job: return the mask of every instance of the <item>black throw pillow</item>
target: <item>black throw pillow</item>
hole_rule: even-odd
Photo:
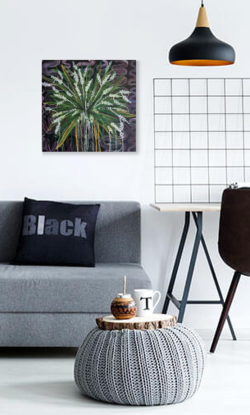
[[[95,263],[94,244],[95,226],[100,204],[86,204],[82,205],[45,201],[38,201],[26,198],[24,202],[23,221],[19,243],[13,264],[28,265],[56,265],[77,266],[94,267]]]

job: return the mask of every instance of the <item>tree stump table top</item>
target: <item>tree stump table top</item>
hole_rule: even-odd
[[[120,330],[124,329],[135,330],[153,330],[163,328],[171,327],[177,325],[177,317],[175,316],[163,314],[152,314],[151,316],[145,317],[136,317],[129,319],[123,320],[119,320],[115,319],[112,315],[97,318],[96,322],[99,328],[103,330]]]

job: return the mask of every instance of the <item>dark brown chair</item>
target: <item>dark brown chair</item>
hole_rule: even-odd
[[[221,257],[226,264],[236,271],[234,274],[227,296],[211,347],[210,352],[214,352],[218,342],[226,319],[236,291],[241,275],[250,276],[250,188],[240,188],[238,189],[226,189],[223,194],[222,198],[220,222],[219,237],[219,252]]]

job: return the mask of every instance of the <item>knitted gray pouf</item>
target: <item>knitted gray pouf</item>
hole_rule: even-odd
[[[181,324],[166,329],[148,330],[121,330],[107,331],[96,328],[90,332],[79,349],[75,360],[75,382],[83,393],[97,400],[113,403],[128,405],[161,405],[181,402],[191,397],[199,387],[203,372],[206,352],[203,342],[197,333]]]

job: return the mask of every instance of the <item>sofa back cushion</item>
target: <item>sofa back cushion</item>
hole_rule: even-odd
[[[95,238],[95,252],[96,262],[111,263],[140,263],[140,255],[141,251],[140,244],[140,205],[136,202],[105,202],[100,202],[96,201],[92,202],[78,201],[80,202],[69,202],[78,204],[82,203],[100,203],[100,208],[97,219]],[[10,262],[15,256],[22,224],[23,202],[10,201],[0,201],[0,262]]]

